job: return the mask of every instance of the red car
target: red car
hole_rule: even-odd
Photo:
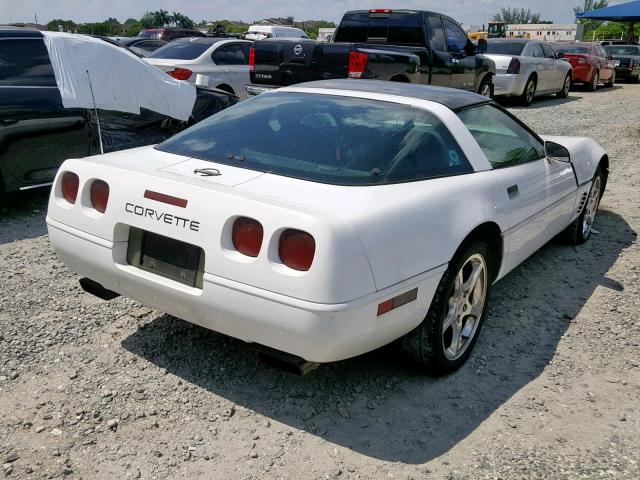
[[[602,46],[597,43],[587,42],[565,42],[552,44],[559,57],[569,62],[572,66],[572,82],[584,84],[590,91],[595,91],[600,83],[604,83],[605,86],[612,87],[615,82],[615,64],[610,54],[607,53]]]

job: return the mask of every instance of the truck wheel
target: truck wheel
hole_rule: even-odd
[[[491,285],[491,255],[489,247],[484,241],[475,240],[456,254],[440,281],[425,319],[419,326],[400,340],[401,351],[430,375],[442,375],[453,372],[466,362],[474,346],[487,313],[487,306]]]
[[[531,105],[534,99],[537,85],[535,77],[530,77],[527,81],[523,92],[520,98],[521,105],[527,106]]]
[[[483,96],[488,98],[492,98],[493,96],[493,85],[490,76],[485,76],[481,82],[481,83],[478,89],[477,93]]]

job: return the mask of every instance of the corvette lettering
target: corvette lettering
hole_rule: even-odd
[[[125,207],[125,211],[132,214],[146,218],[148,218],[171,225],[184,228],[188,228],[193,231],[198,232],[200,227],[200,222],[182,217],[163,212],[157,211],[151,208],[141,206],[130,203],[126,203]]]

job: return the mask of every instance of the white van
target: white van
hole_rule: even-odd
[[[248,33],[243,37],[248,40],[260,40],[266,38],[278,38],[309,39],[308,35],[302,30],[298,28],[283,26],[252,25],[248,28]]]

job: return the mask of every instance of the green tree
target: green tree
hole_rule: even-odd
[[[534,13],[531,9],[506,7],[501,9],[499,13],[492,15],[494,16],[490,19],[495,22],[502,22],[508,24],[515,24],[540,23],[540,13]]]
[[[156,26],[157,26],[155,22],[156,20],[155,13],[153,12],[147,11],[142,17],[140,20],[140,24],[141,24],[143,28],[152,28]]]
[[[573,7],[576,18],[582,14],[596,9],[603,8],[608,6],[608,0],[583,0],[583,5],[581,6]],[[591,38],[593,34],[593,31],[600,27],[605,23],[603,21],[587,20],[578,19],[579,22],[584,25],[584,38]]]
[[[155,20],[155,26],[162,27],[169,24],[171,22],[171,18],[168,11],[161,9],[159,11],[153,12],[153,13]]]
[[[63,31],[68,32],[75,32],[77,27],[76,23],[71,20],[54,19],[47,23],[47,30],[52,31],[58,31],[59,29],[58,25],[62,25]]]

